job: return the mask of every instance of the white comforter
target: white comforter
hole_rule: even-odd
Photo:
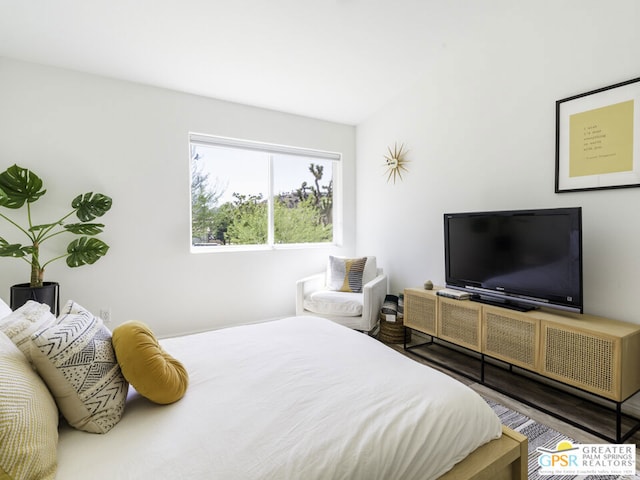
[[[365,335],[316,317],[296,317],[163,340],[164,349],[183,362],[190,375],[190,386],[183,400],[168,406],[153,405],[131,389],[122,422],[104,436],[61,427],[58,476],[59,480],[92,479],[219,479],[224,480],[279,479],[382,479],[426,479],[439,477],[476,448],[501,434],[500,422],[484,401],[473,391],[445,375],[409,359]]]

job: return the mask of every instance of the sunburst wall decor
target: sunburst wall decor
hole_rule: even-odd
[[[406,151],[402,143],[399,148],[395,142],[393,150],[388,146],[388,155],[384,156],[386,162],[385,165],[387,169],[387,183],[393,178],[394,185],[397,177],[402,181],[402,171],[407,171],[405,164],[409,162],[405,158]]]

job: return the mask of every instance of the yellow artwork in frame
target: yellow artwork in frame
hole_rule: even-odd
[[[392,178],[395,185],[396,178],[402,179],[402,171],[408,171],[405,165],[410,161],[405,158],[406,152],[402,143],[399,148],[395,142],[393,150],[388,146],[388,154],[384,155],[385,161],[385,165],[387,169],[387,181],[388,183]]]
[[[569,177],[577,177],[589,175],[600,175],[618,172],[632,171],[633,167],[633,147],[634,133],[633,128],[634,100],[623,102],[577,113],[570,116],[569,121]]]
[[[630,80],[556,101],[556,163],[555,193],[617,188],[640,187],[640,77]]]

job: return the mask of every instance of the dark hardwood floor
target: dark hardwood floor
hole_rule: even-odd
[[[516,367],[511,372],[508,365],[495,361],[485,362],[485,372],[484,383],[480,378],[481,367],[480,356],[468,351],[459,352],[451,348],[444,342],[405,351],[403,344],[386,344],[391,347],[415,360],[438,369],[468,385],[483,395],[505,405],[555,429],[573,438],[580,443],[614,443],[614,441],[601,438],[599,434],[615,439],[616,431],[615,403],[604,401],[548,381]],[[622,429],[623,435],[640,421],[623,414]],[[624,442],[640,445],[640,432],[636,432]],[[414,334],[409,346],[424,342],[426,338]]]

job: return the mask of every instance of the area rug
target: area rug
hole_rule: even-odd
[[[595,476],[560,476],[540,475],[537,471],[541,468],[538,464],[538,458],[540,454],[537,450],[538,447],[546,448],[551,450],[555,449],[559,442],[566,440],[572,443],[580,443],[567,436],[545,425],[538,423],[525,415],[515,411],[511,410],[504,406],[489,399],[484,398],[499,417],[502,424],[528,437],[528,480],[571,480],[575,479],[594,480],[640,480],[640,473],[636,471],[636,475],[630,476],[607,476],[603,475]]]

